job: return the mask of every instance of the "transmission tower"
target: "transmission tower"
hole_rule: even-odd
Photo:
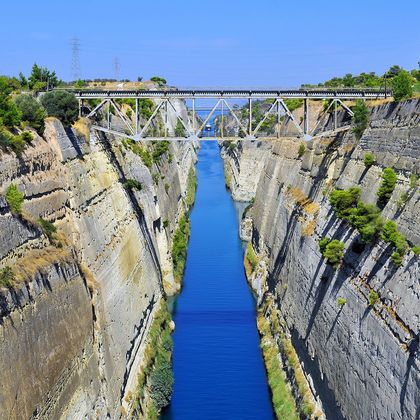
[[[118,57],[115,57],[114,62],[114,77],[118,82],[120,79],[120,63]]]
[[[81,77],[80,62],[80,43],[79,38],[75,37],[71,39],[72,53],[72,76],[74,81],[78,81]]]

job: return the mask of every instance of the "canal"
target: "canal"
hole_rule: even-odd
[[[173,363],[175,381],[172,402],[162,415],[162,419],[201,419],[273,419],[273,414],[268,386],[256,326],[256,314],[255,301],[245,279],[243,267],[243,246],[238,235],[238,209],[225,187],[222,161],[217,143],[212,141],[202,142],[197,166],[198,186],[195,205],[191,214],[191,235],[182,292],[174,301],[173,316],[175,322]]]

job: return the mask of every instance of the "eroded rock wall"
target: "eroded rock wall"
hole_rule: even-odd
[[[0,288],[0,364],[2,375],[0,398],[1,411],[9,413],[9,418],[81,418],[87,416],[118,418],[126,395],[135,388],[146,337],[155,310],[164,294],[164,281],[174,290],[171,257],[172,235],[178,219],[185,209],[183,202],[186,193],[188,172],[195,162],[195,151],[190,141],[171,144],[169,148],[151,168],[146,167],[141,159],[116,138],[100,136],[92,130],[88,140],[63,127],[58,120],[49,119],[42,139],[34,134],[34,141],[20,157],[10,154],[0,154],[0,182],[2,194],[12,182],[25,194],[22,215],[12,215],[3,195],[0,199],[0,267],[11,267],[17,275],[15,288]],[[39,217],[54,223],[58,230],[50,241],[38,222]],[[129,178],[141,183],[141,190],[125,188],[124,184]],[[162,220],[170,221],[167,227],[163,226]]]
[[[393,167],[399,177],[390,201],[382,211],[383,217],[395,220],[399,229],[408,239],[410,246],[419,245],[420,223],[419,188],[410,186],[410,175],[420,173],[420,101],[414,100],[396,104],[386,104],[372,109],[369,126],[360,142],[356,142],[350,130],[309,142],[302,158],[298,157],[299,140],[283,139],[275,143],[259,177],[254,206],[250,212],[252,219],[252,244],[261,261],[250,279],[262,302],[271,295],[284,319],[307,376],[313,384],[314,391],[321,399],[327,418],[370,419],[414,419],[420,416],[420,358],[419,341],[420,319],[420,277],[419,258],[411,251],[406,254],[401,267],[395,266],[390,259],[392,247],[379,240],[372,245],[360,246],[357,231],[336,217],[329,203],[328,195],[333,188],[362,187],[362,200],[375,205],[382,171],[386,167]],[[320,252],[318,242],[325,236],[345,242],[345,255],[341,267],[336,271],[326,263]],[[365,167],[363,159],[367,151],[374,154],[376,161],[371,168]],[[374,305],[369,305],[369,294],[373,289],[380,297]],[[344,305],[337,304],[338,297],[346,300]]]

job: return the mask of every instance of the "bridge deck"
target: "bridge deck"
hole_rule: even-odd
[[[392,93],[390,91],[370,89],[339,89],[335,90],[325,89],[299,89],[295,90],[83,90],[73,91],[78,99],[109,98],[177,98],[182,99],[205,98],[287,98],[296,99],[300,98],[305,99],[332,99],[336,98],[343,99],[378,99],[390,97]]]

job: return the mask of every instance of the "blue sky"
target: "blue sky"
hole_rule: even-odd
[[[211,1],[139,0],[110,1],[90,0],[21,0],[20,2],[5,0],[1,7],[2,19],[0,34],[2,40],[0,74],[16,75],[21,71],[28,73],[33,62],[56,70],[59,76],[65,80],[72,79],[70,38],[77,36],[81,43],[80,59],[83,78],[115,77],[114,62],[117,56],[120,64],[120,78],[136,79],[138,75],[147,78],[156,75],[165,76],[170,84],[182,87],[209,86],[291,87],[320,81],[349,72],[354,74],[364,71],[384,72],[393,63],[411,69],[417,67],[420,60],[419,0],[393,2],[385,0],[358,0],[343,2],[320,0],[283,1],[277,0],[215,0]]]

